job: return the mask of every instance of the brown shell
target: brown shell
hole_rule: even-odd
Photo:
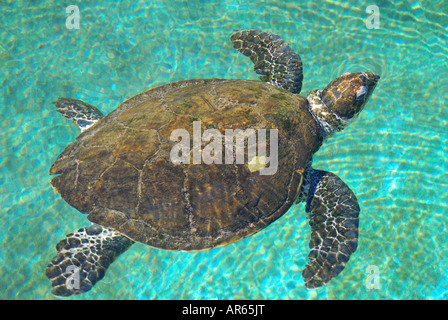
[[[321,143],[316,124],[308,110],[306,99],[263,82],[243,80],[204,79],[181,81],[154,88],[125,101],[122,105],[83,133],[65,149],[50,169],[50,174],[58,174],[51,182],[53,186],[70,205],[87,215],[90,221],[115,230],[134,240],[156,247],[171,250],[193,251],[222,246],[242,239],[264,228],[284,214],[292,204],[299,191],[305,166]],[[225,129],[278,129],[278,171],[272,175],[260,175],[259,171],[249,170],[246,160],[244,164],[173,164],[170,159],[170,151],[177,142],[170,141],[171,132],[176,129],[185,129],[192,135],[194,120],[202,122],[202,133],[207,128],[213,127],[223,133]]]

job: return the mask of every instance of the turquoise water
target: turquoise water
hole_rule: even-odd
[[[64,147],[75,139],[79,131],[55,111],[51,102],[60,97],[78,98],[99,107],[106,114],[126,99],[149,88],[174,81],[192,78],[226,78],[257,79],[249,59],[234,51],[229,38],[234,31],[245,29],[262,29],[281,35],[301,56],[304,66],[304,82],[302,94],[325,85],[344,72],[374,71],[382,77],[370,101],[356,122],[343,132],[332,137],[315,156],[314,167],[335,172],[356,192],[361,208],[359,247],[343,272],[327,286],[316,290],[306,290],[300,273],[307,262],[309,231],[303,204],[292,207],[284,217],[254,236],[223,248],[197,253],[167,252],[136,244],[111,266],[105,278],[90,292],[76,299],[447,299],[448,295],[448,182],[447,165],[448,89],[448,3],[441,1],[313,1],[308,3],[295,1],[122,1],[112,4],[106,1],[44,1],[2,1],[0,12],[0,110],[1,117],[0,154],[0,243],[0,299],[53,299],[44,271],[49,260],[54,256],[56,243],[67,234],[88,223],[85,217],[67,205],[50,186],[48,169]],[[67,30],[65,8],[70,4],[79,5],[80,29]],[[379,29],[366,28],[369,4],[379,7]]]

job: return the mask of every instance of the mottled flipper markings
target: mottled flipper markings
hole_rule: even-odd
[[[80,100],[73,99],[67,98],[60,98],[56,101],[52,103],[57,106],[57,111],[67,118],[73,121],[80,129],[82,131],[86,130],[99,120],[104,117],[104,116],[100,110],[93,106]]]
[[[246,56],[250,57],[254,65],[254,69],[256,73],[261,75],[260,79],[296,94],[300,94],[303,77],[302,63],[300,58],[279,36],[256,30],[242,31],[236,33],[231,36],[231,40],[234,44],[234,48]]]
[[[316,288],[324,285],[334,278],[343,270],[351,255],[356,250],[358,241],[358,226],[360,209],[356,198],[354,194],[344,182],[337,176],[329,172],[310,169],[312,170],[311,177],[312,182],[308,194],[306,208],[312,233],[310,243],[309,261],[302,274],[307,288]]]
[[[67,235],[65,239],[61,240],[56,247],[58,253],[49,264],[46,270],[46,275],[53,285],[52,293],[57,296],[68,296],[75,295],[89,291],[94,285],[104,277],[107,269],[114,260],[131,246],[134,242],[110,229],[104,228],[96,224],[92,224],[73,233]]]

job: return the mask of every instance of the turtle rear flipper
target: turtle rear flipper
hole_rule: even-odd
[[[91,105],[80,100],[73,99],[67,98],[60,98],[56,101],[52,103],[57,106],[57,111],[67,118],[71,120],[80,128],[81,132],[87,129],[99,120],[104,117],[101,111],[97,108]]]
[[[114,260],[131,246],[134,242],[110,229],[107,229],[95,224],[94,224],[67,235],[65,239],[59,242],[56,247],[58,253],[49,264],[45,272],[53,287],[52,292],[54,295],[64,297],[83,293],[88,291],[99,281],[103,278],[107,269]]]
[[[248,31],[241,31],[236,33],[231,36],[231,40],[234,44],[234,48],[246,56],[250,57],[254,65],[254,69],[256,73],[261,75],[260,79],[296,94],[300,94],[303,77],[302,63],[300,58],[279,36],[256,30],[250,30]]]
[[[302,273],[307,288],[316,288],[324,285],[339,274],[343,270],[351,255],[357,249],[358,235],[358,225],[360,209],[356,198],[354,194],[344,182],[337,176],[329,172],[315,170],[311,169],[311,183],[307,198],[306,209],[308,213],[309,223],[312,231],[310,244],[309,261]]]

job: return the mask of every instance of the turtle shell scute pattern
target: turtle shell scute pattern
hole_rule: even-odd
[[[306,99],[260,81],[206,79],[181,81],[155,88],[133,97],[78,136],[77,140],[65,149],[50,169],[50,174],[57,174],[52,181],[52,185],[71,206],[88,215],[90,221],[117,231],[133,240],[163,249],[193,251],[219,247],[239,240],[259,231],[283,215],[289,208],[299,192],[304,168],[321,144],[316,124],[308,110]],[[226,129],[278,129],[278,169],[274,175],[260,175],[259,171],[252,172],[246,164],[173,164],[170,158],[170,151],[176,143],[169,139],[174,129],[185,129],[192,135],[193,121],[201,121],[201,132],[208,128],[214,128],[224,133]],[[202,142],[202,150],[207,143]]]

